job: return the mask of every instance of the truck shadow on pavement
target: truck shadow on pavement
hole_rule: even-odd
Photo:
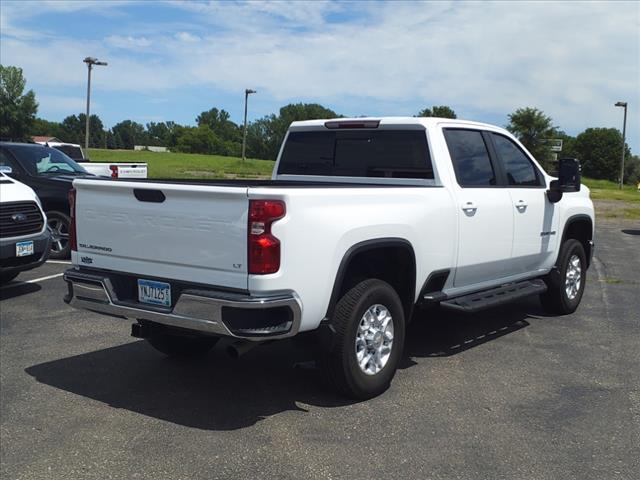
[[[0,301],[18,297],[39,291],[42,289],[41,285],[34,283],[28,283],[14,282],[6,285],[0,288]]]
[[[238,359],[229,358],[224,352],[224,339],[205,359],[189,361],[171,360],[156,352],[143,340],[27,367],[26,372],[39,382],[119,408],[184,426],[208,430],[234,430],[251,426],[269,416],[287,411],[307,412],[304,404],[328,408],[346,406],[356,402],[335,395],[326,387],[317,368],[295,368],[295,365],[312,365],[313,355],[306,342],[281,341],[256,348]],[[453,314],[443,311],[420,313],[409,327],[404,360],[399,368],[409,368],[417,363],[411,359],[454,355],[527,326],[527,313],[533,309],[522,304],[518,307],[499,309],[471,316]],[[397,379],[392,388],[402,388]]]

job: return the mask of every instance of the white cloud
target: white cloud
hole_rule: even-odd
[[[435,2],[345,3],[292,1],[288,2],[175,2],[171,8],[183,15],[192,15],[192,28],[169,23],[144,24],[143,18],[138,28],[118,29],[104,39],[87,39],[80,42],[65,37],[43,41],[26,30],[2,39],[2,62],[23,66],[31,85],[84,87],[86,74],[81,59],[89,53],[109,61],[109,66],[96,74],[96,88],[156,94],[206,85],[234,93],[248,85],[257,88],[262,96],[280,103],[288,101],[318,101],[337,106],[354,104],[357,111],[338,110],[345,114],[378,113],[376,105],[415,105],[411,111],[392,111],[409,115],[433,104],[451,104],[461,115],[478,117],[484,114],[506,114],[521,106],[540,107],[567,131],[577,131],[588,126],[620,126],[620,112],[612,106],[619,99],[630,103],[629,132],[639,131],[640,107],[640,4],[636,2],[517,2],[471,3]],[[80,8],[77,1],[47,4],[47,8]],[[26,14],[23,9],[12,12],[14,19]]]
[[[181,42],[192,43],[200,41],[200,37],[196,35],[194,35],[188,32],[179,32],[174,35],[175,39]]]
[[[106,38],[106,42],[110,45],[116,48],[142,50],[152,45],[152,41],[145,37],[125,36],[113,35]]]

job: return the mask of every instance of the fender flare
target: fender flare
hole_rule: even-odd
[[[407,239],[390,237],[391,238],[381,238],[368,240],[357,243],[353,245],[345,252],[337,270],[332,291],[326,313],[323,321],[330,319],[332,315],[339,298],[339,294],[343,286],[346,273],[351,262],[358,254],[379,248],[400,247],[408,252],[412,261],[410,276],[411,296],[411,305],[409,309],[409,314],[412,309],[414,302],[416,279],[416,263],[415,252],[411,243]]]

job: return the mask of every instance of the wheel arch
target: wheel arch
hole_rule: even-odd
[[[416,262],[414,249],[408,240],[401,238],[380,238],[360,242],[350,247],[344,255],[338,268],[325,317],[325,320],[332,317],[335,307],[342,295],[360,281],[367,278],[377,278],[390,284],[397,292],[402,302],[406,321],[410,320],[414,305],[416,278]]]
[[[70,213],[70,209],[68,204],[60,200],[54,199],[41,199],[42,208],[45,212],[50,212],[54,211],[62,213],[68,216]]]
[[[592,256],[593,240],[593,236],[594,232],[593,227],[593,220],[589,215],[583,214],[578,214],[569,217],[565,223],[560,245],[562,245],[567,239],[576,239],[582,244],[585,252],[587,264],[587,269],[590,265]]]

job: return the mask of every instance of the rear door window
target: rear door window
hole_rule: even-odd
[[[497,184],[496,176],[482,133],[477,130],[455,129],[445,129],[444,132],[446,141],[459,185],[463,187],[491,187]]]
[[[542,186],[542,176],[531,160],[526,155],[512,140],[499,134],[491,133],[497,156],[503,167],[507,178],[507,181],[510,186],[521,187]]]
[[[425,130],[351,130],[349,131],[324,131],[290,132],[287,139],[279,165],[278,174],[365,177],[412,178],[433,179],[434,175],[430,157]]]

